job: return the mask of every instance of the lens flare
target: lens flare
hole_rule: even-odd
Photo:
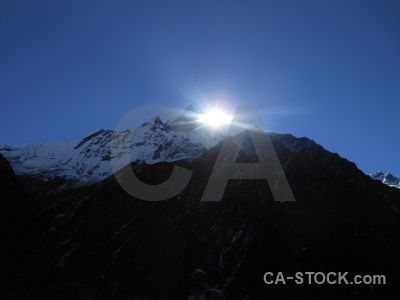
[[[213,109],[204,114],[199,115],[199,119],[198,120],[199,122],[214,128],[217,127],[228,124],[231,122],[232,118],[222,111],[218,109]]]

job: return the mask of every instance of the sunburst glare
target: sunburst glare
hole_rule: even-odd
[[[232,120],[232,117],[228,116],[226,113],[221,110],[217,109],[214,109],[210,110],[204,114],[200,114],[198,120],[199,122],[214,128],[229,124]]]

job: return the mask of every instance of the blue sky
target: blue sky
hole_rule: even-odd
[[[262,109],[267,130],[309,137],[326,148],[354,162],[366,173],[382,170],[400,176],[400,145],[399,132],[400,92],[400,3],[396,1],[102,1],[22,1],[2,0],[0,4],[0,103],[3,111],[0,120],[0,143],[15,144],[70,140],[77,140],[101,128],[113,129],[124,114],[136,107],[148,104],[162,104],[182,109],[191,104],[200,109],[205,103],[217,100],[229,104],[230,108],[239,105],[255,105]]]

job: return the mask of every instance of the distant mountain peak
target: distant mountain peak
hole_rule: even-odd
[[[193,105],[190,104],[190,105],[186,107],[184,111],[174,120],[169,122],[167,122],[167,124],[172,130],[177,131],[191,131],[199,127],[198,116],[198,112],[194,109]]]
[[[385,184],[393,187],[400,188],[400,178],[395,177],[393,174],[389,173],[385,173],[381,171],[379,171],[373,174],[369,174],[370,177],[375,180],[378,180]]]
[[[162,120],[159,115],[155,115],[155,116],[150,119],[150,120],[143,123],[141,127],[146,126],[150,124],[155,125],[159,125],[164,124]]]
[[[186,112],[187,111],[193,112],[197,113],[197,111],[193,106],[192,104],[191,104],[187,106],[184,111]]]
[[[159,115],[154,116],[151,120],[153,122],[162,122],[162,121]]]

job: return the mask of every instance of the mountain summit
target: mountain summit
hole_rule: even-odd
[[[252,179],[234,179],[227,182],[221,202],[200,201],[223,145],[218,143],[204,151],[189,136],[187,132],[175,133],[156,118],[136,130],[137,139],[129,137],[129,131],[117,133],[117,150],[132,144],[134,155],[140,159],[160,162],[149,165],[134,161],[120,170],[121,176],[133,170],[140,181],[150,184],[158,184],[168,179],[176,165],[192,171],[192,177],[181,193],[164,201],[145,201],[134,197],[123,191],[114,175],[97,184],[45,194],[40,190],[20,205],[34,204],[30,218],[17,218],[21,208],[14,205],[22,187],[9,184],[14,178],[6,161],[0,164],[0,174],[10,174],[0,177],[0,186],[8,186],[8,194],[0,193],[0,204],[12,204],[11,208],[0,210],[0,228],[9,229],[9,220],[15,220],[16,229],[2,234],[3,251],[14,259],[2,257],[15,272],[0,274],[8,295],[3,299],[184,299],[188,296],[193,270],[200,267],[207,272],[209,285],[223,290],[228,300],[289,299],[327,300],[346,299],[398,299],[400,274],[400,190],[384,185],[361,172],[354,163],[326,150],[312,140],[285,134],[268,133],[272,143],[264,151],[276,151],[296,201],[276,202],[272,190],[279,182],[279,177],[271,186],[266,180]],[[330,272],[348,272],[347,280],[352,281],[355,275],[385,275],[386,284],[352,284],[308,284],[304,274],[304,284],[296,284],[288,279],[287,284],[267,285],[263,279],[266,272],[281,273],[285,276],[294,276],[298,273],[314,272],[326,275]],[[246,131],[239,135],[224,138],[234,142],[243,137],[237,155],[232,155],[238,148],[230,148],[228,157],[233,157],[239,163],[256,163],[255,152]],[[96,141],[106,141],[102,137],[113,132],[102,131],[73,145],[90,161],[96,157]],[[191,146],[199,151],[193,159],[174,160],[179,157],[185,158]],[[24,252],[16,253],[13,245],[23,245]],[[230,160],[222,162],[222,167],[231,164]],[[153,158],[160,146],[159,158]],[[177,152],[165,149],[167,144]],[[31,228],[29,236],[22,234]],[[272,171],[277,170],[276,165],[271,165]],[[160,161],[174,158],[173,162]]]
[[[395,177],[395,176],[390,173],[385,173],[381,171],[378,171],[378,172],[368,175],[373,179],[378,180],[385,184],[390,186],[393,187],[400,188],[400,178]]]
[[[188,158],[196,157],[223,139],[223,134],[209,131],[205,128],[201,130],[188,130],[193,124],[193,107],[189,106],[176,120],[167,124],[162,121],[157,115],[137,128],[128,129],[121,131],[106,130],[102,129],[77,141],[34,144],[25,144],[17,146],[0,145],[0,152],[11,164],[16,174],[20,176],[29,175],[45,181],[55,178],[65,178],[68,183],[63,188],[70,186],[80,186],[97,182],[113,174],[110,161],[119,169],[125,166],[125,160],[118,160],[122,156],[130,155],[130,162],[153,164],[162,161],[166,162]]]
[[[177,131],[190,131],[194,130],[199,127],[198,118],[198,113],[194,108],[192,105],[188,105],[181,115],[174,120],[170,122],[167,122],[167,124],[172,130]]]

